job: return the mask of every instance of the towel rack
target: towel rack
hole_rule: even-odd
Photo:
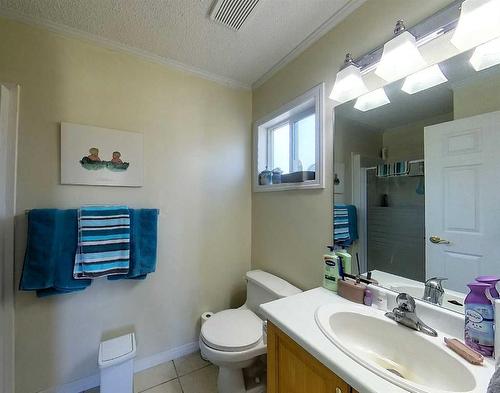
[[[28,215],[30,213],[31,209],[25,209],[25,215]],[[159,208],[158,211],[158,216],[161,216],[161,212]]]

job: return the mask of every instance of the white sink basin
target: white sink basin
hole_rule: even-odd
[[[315,315],[316,321],[322,332],[341,350],[357,362],[385,379],[411,392],[425,393],[452,392],[485,392],[491,370],[487,371],[488,367],[471,365],[447,348],[443,342],[443,335],[433,338],[400,325],[384,316],[384,312],[366,306],[329,304],[318,308]]]

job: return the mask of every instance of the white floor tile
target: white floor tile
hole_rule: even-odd
[[[167,382],[149,389],[144,392],[145,393],[182,393],[182,389],[178,379],[174,379],[174,380]]]
[[[177,373],[179,377],[200,369],[209,365],[210,363],[202,359],[199,352],[194,353],[178,359],[175,359],[174,362]]]
[[[174,366],[172,361],[150,368],[145,370],[134,375],[134,393],[138,393],[171,380],[177,377]]]
[[[181,377],[180,378],[181,385],[184,393],[217,393],[217,375],[218,371],[216,367],[211,365]]]

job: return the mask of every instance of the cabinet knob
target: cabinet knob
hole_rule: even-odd
[[[336,393],[342,393],[342,390],[338,387],[336,387],[335,392]]]

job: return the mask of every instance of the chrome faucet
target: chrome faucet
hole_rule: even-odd
[[[398,323],[410,328],[421,332],[431,336],[436,337],[438,333],[433,329],[427,325],[417,317],[415,310],[416,310],[416,305],[415,301],[412,296],[406,293],[401,293],[396,297],[397,306],[392,312],[388,312],[384,315]]]
[[[425,287],[424,294],[422,299],[426,301],[430,302],[434,304],[442,305],[443,300],[444,290],[442,284],[443,281],[447,280],[447,278],[434,277],[429,279],[425,283]]]

